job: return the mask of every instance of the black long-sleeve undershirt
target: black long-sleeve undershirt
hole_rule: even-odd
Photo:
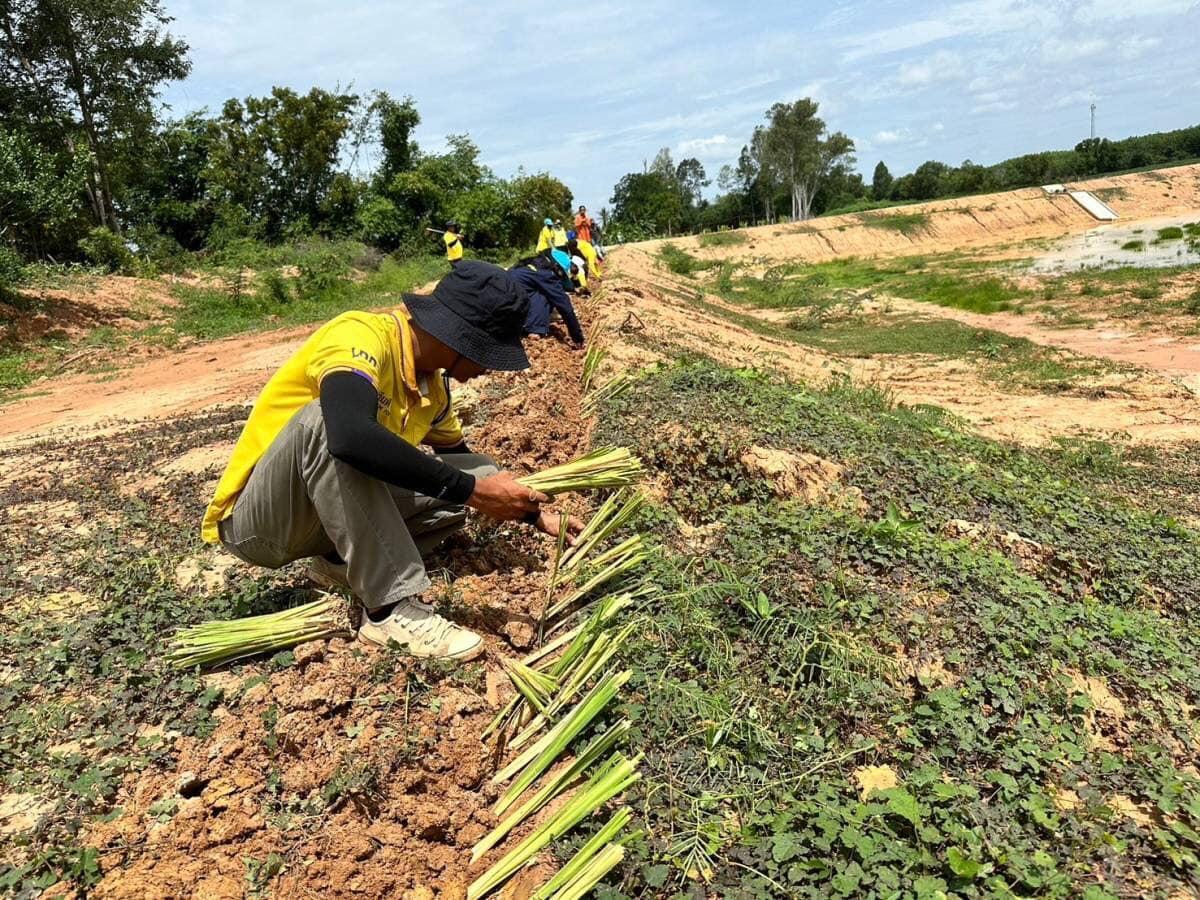
[[[428,496],[460,504],[465,503],[474,491],[475,478],[420,450],[388,430],[377,421],[378,394],[374,386],[360,375],[350,372],[334,372],[321,381],[320,400],[330,453],[335,458],[374,478]],[[438,452],[469,452],[464,444]]]

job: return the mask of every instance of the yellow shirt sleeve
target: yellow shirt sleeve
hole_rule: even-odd
[[[364,376],[379,390],[381,363],[387,350],[386,343],[378,331],[359,319],[348,317],[332,321],[311,351],[304,373],[314,388],[314,393],[318,391],[322,379],[330,373],[340,371],[352,371]]]

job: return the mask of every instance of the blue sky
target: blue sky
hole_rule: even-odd
[[[668,146],[676,159],[698,156],[713,179],[723,163],[732,163],[771,103],[811,95],[830,128],[847,132],[856,142],[859,168],[868,176],[880,158],[898,175],[929,158],[987,163],[1024,152],[1072,146],[1088,134],[1088,103],[1095,97],[1098,135],[1114,137],[1200,124],[1200,0],[969,0],[941,4],[907,0],[863,2],[666,2],[662,0],[611,0],[589,4],[398,2],[387,0],[165,0],[174,32],[191,44],[192,76],[168,88],[164,98],[177,113],[219,106],[226,97],[266,93],[274,83],[305,90],[314,85],[412,94],[423,118],[417,137],[426,149],[439,148],[446,133],[470,133],[496,174],[545,170],[561,177],[593,211],[608,202],[615,181]]]

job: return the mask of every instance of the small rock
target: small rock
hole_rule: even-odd
[[[175,792],[180,796],[186,798],[198,797],[208,782],[202,779],[193,771],[187,771],[180,774],[177,778],[175,784]]]
[[[435,895],[432,889],[426,885],[421,885],[404,892],[402,896],[403,900],[434,900]]]
[[[292,652],[297,670],[302,670],[310,664],[324,658],[326,651],[326,643],[322,639],[302,644],[294,648]]]

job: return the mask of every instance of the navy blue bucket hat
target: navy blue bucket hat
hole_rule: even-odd
[[[436,285],[431,295],[403,294],[403,300],[413,319],[420,328],[455,351],[488,370],[516,371],[528,368],[530,363],[522,345],[523,327],[528,313],[529,301],[523,289],[500,267],[478,260],[463,260]]]

